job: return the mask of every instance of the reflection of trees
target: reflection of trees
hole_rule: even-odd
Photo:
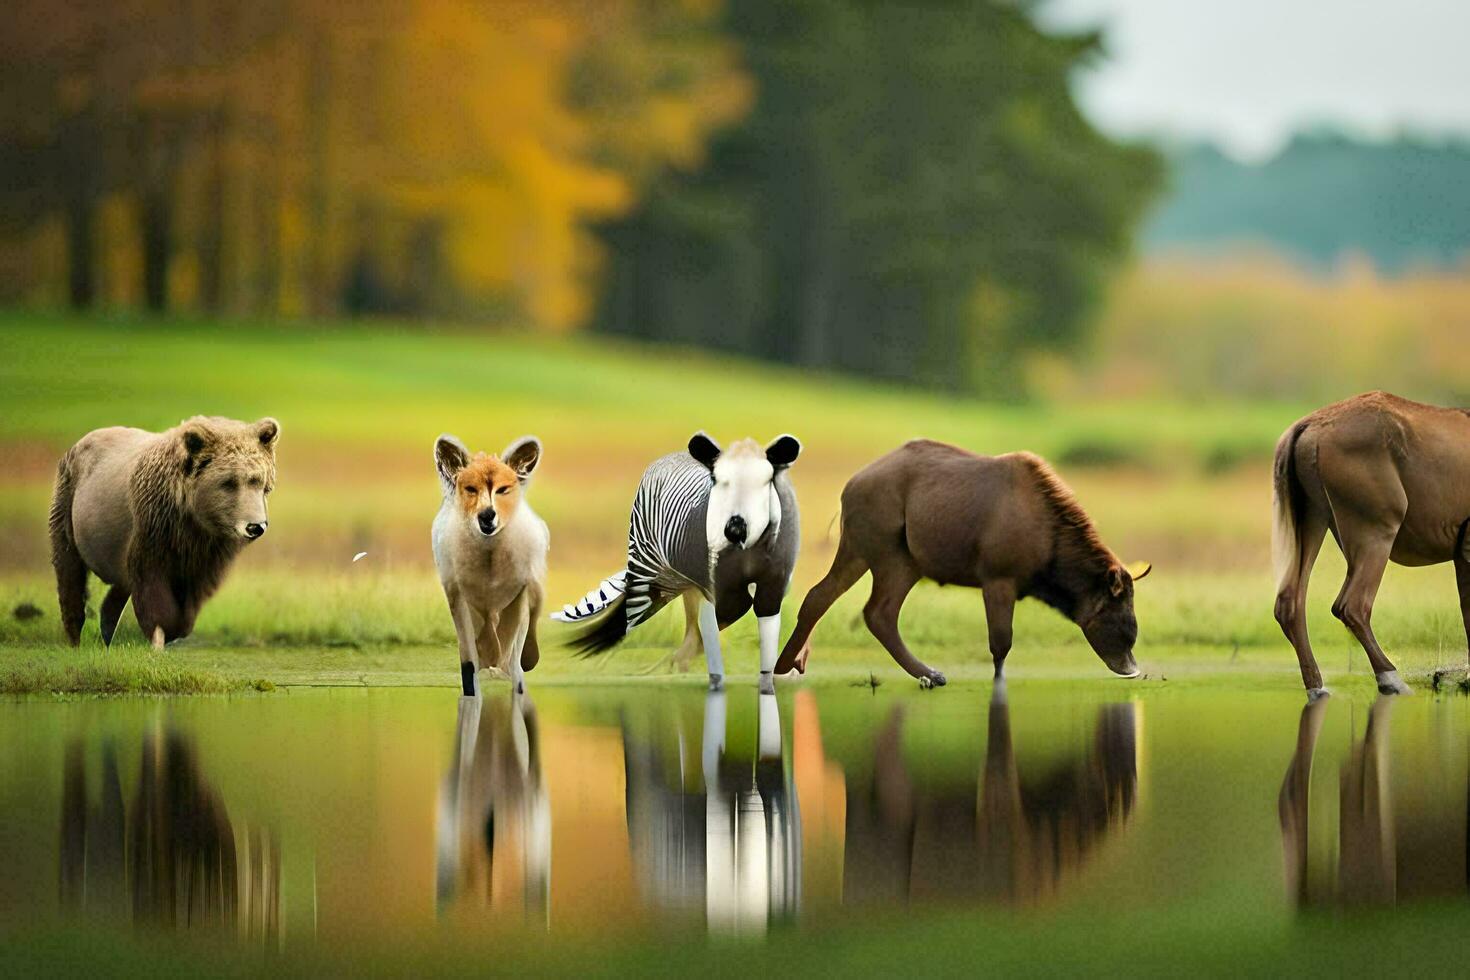
[[[1278,799],[1287,893],[1301,906],[1390,904],[1400,899],[1462,895],[1466,892],[1466,816],[1463,805],[1452,810],[1435,804],[1458,793],[1433,777],[1432,759],[1416,758],[1416,770],[1424,775],[1435,797],[1426,805],[1405,807],[1396,813],[1390,770],[1393,697],[1379,697],[1371,709],[1362,739],[1354,742],[1339,770],[1338,846],[1331,854],[1312,844],[1320,841],[1311,825],[1311,776],[1316,747],[1330,701],[1322,700],[1308,704],[1301,713],[1295,746]]]
[[[144,738],[138,782],[130,807],[124,807],[116,746],[109,742],[102,747],[100,792],[95,802],[89,796],[85,750],[80,740],[69,745],[64,764],[59,875],[62,905],[98,917],[116,917],[171,930],[234,926],[250,937],[279,937],[280,855],[275,839],[256,828],[247,828],[239,840],[220,796],[203,776],[193,742],[178,732]]]
[[[542,776],[538,718],[529,696],[509,699],[460,698],[456,745],[450,771],[446,775],[438,807],[437,893],[441,911],[457,904],[463,908],[509,907],[545,920],[549,912],[551,857],[551,814],[548,794]]]
[[[1015,757],[1008,704],[999,698],[989,706],[989,741],[980,783],[934,785],[914,779],[902,753],[903,709],[895,706],[876,740],[871,784],[848,778],[844,887],[844,902],[902,902],[912,898],[979,896],[1009,902],[1030,902],[1050,897],[1067,878],[1079,871],[1104,839],[1127,821],[1137,794],[1137,772],[1134,705],[1113,705],[1100,708],[1090,744],[1075,756],[1039,772],[1022,772]]]
[[[775,695],[760,695],[757,739],[734,751],[726,746],[726,692],[709,692],[705,702],[699,769],[677,719],[661,719],[650,738],[625,730],[626,809],[633,860],[646,900],[660,909],[704,909],[710,930],[727,933],[762,932],[770,922],[793,918],[798,905],[801,865],[800,817],[791,780],[783,761],[781,723]],[[676,742],[672,755],[662,737],[671,734]]]

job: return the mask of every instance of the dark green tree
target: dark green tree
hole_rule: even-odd
[[[664,174],[634,214],[603,230],[612,258],[596,321],[601,330],[659,340],[720,347],[768,359],[1009,397],[1021,393],[1020,356],[1036,349],[1068,349],[1077,343],[1109,272],[1130,246],[1132,230],[1161,179],[1154,152],[1105,139],[1079,113],[1071,95],[1071,74],[1102,50],[1098,34],[1051,36],[1037,29],[1026,4],[983,0],[733,0],[725,18],[759,90],[748,118],[714,142],[707,165],[696,172]]]

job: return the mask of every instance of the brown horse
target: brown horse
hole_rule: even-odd
[[[1131,677],[1139,673],[1132,651],[1138,632],[1133,606],[1134,582],[1150,570],[1145,562],[1126,569],[1104,544],[1073,494],[1043,459],[1025,451],[990,458],[935,441],[915,439],[872,463],[851,479],[842,492],[841,537],[830,571],[805,597],[795,629],[776,664],[776,673],[805,669],[811,631],[833,603],[871,569],[873,591],[864,611],[865,623],[898,664],[926,688],[945,685],[946,678],[911,654],[898,631],[899,613],[905,599],[919,579],[982,588],[991,651],[998,681],[1011,646],[1014,603],[1029,596],[1042,600],[1078,625],[1097,654],[1114,673]]]
[[[1273,557],[1279,583],[1274,614],[1297,654],[1304,683],[1312,699],[1326,693],[1308,638],[1305,604],[1309,576],[1327,531],[1331,530],[1347,562],[1347,577],[1331,609],[1362,645],[1374,670],[1379,690],[1388,694],[1409,693],[1370,628],[1373,603],[1389,560],[1412,567],[1453,561],[1468,638],[1470,638],[1470,566],[1465,551],[1465,527],[1470,518],[1470,413],[1417,403],[1383,392],[1372,392],[1324,407],[1295,423],[1281,437],[1275,453]]]

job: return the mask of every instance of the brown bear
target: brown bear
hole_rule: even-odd
[[[263,535],[268,525],[266,498],[275,483],[275,448],[280,429],[274,418],[248,423],[217,417],[195,416],[160,434],[122,426],[93,430],[76,443],[60,460],[50,514],[50,532],[63,626],[72,645],[79,644],[90,570],[111,587],[101,605],[100,624],[104,643],[109,646],[122,610],[131,596],[140,628],[156,647],[190,634],[202,603],[217,589],[232,560],[246,543]]]

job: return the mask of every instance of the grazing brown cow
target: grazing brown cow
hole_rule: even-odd
[[[1043,459],[1026,451],[991,458],[931,440],[914,440],[874,462],[850,479],[842,494],[841,539],[830,571],[805,597],[796,626],[776,666],[776,673],[805,669],[810,633],[829,607],[869,569],[873,574],[872,594],[864,610],[865,624],[899,664],[925,687],[942,686],[946,678],[917,659],[905,645],[898,628],[900,607],[918,579],[983,588],[990,648],[998,681],[1011,646],[1014,603],[1033,595],[1077,623],[1100,658],[1113,672],[1130,677],[1139,673],[1131,651],[1138,633],[1133,606],[1133,582],[1149,572],[1147,563],[1126,569],[1104,544],[1070,490]]]
[[[1382,693],[1409,693],[1370,629],[1373,603],[1389,560],[1414,567],[1453,560],[1468,639],[1470,635],[1470,563],[1465,552],[1465,527],[1470,518],[1470,412],[1421,404],[1382,392],[1372,392],[1324,407],[1293,424],[1282,436],[1275,450],[1273,556],[1279,584],[1274,614],[1296,652],[1305,686],[1313,699],[1326,693],[1308,638],[1305,601],[1309,576],[1327,531],[1331,530],[1347,561],[1347,577],[1331,609],[1364,647]]]

